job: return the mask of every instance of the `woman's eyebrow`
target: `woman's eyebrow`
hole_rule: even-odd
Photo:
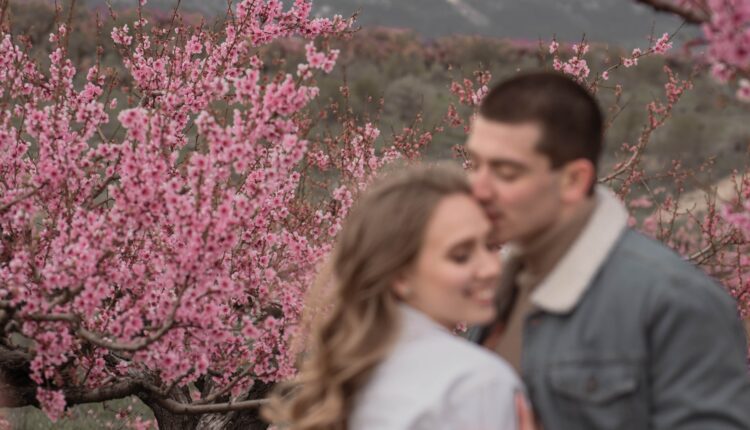
[[[452,245],[449,247],[449,251],[451,252],[458,249],[465,248],[469,248],[473,247],[476,241],[476,239],[472,238],[466,238],[468,239],[464,239],[457,243]]]

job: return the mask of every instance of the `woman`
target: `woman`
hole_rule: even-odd
[[[459,324],[485,324],[495,317],[494,299],[500,266],[492,241],[491,225],[478,203],[474,201],[463,173],[457,167],[407,167],[383,178],[372,186],[355,205],[340,233],[333,264],[336,287],[330,316],[316,331],[312,348],[296,383],[279,389],[264,414],[279,426],[296,430],[333,429],[375,430],[430,429],[473,430],[518,428],[513,398],[522,385],[509,366],[494,355],[452,334]]]

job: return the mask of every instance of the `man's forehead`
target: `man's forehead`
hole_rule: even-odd
[[[541,127],[534,123],[511,124],[498,122],[478,117],[473,121],[466,145],[467,152],[476,156],[490,157],[495,156],[506,156],[512,154],[532,155],[537,154],[537,146],[542,136]]]
[[[481,115],[476,115],[472,117],[470,125],[470,132],[475,133],[484,133],[510,137],[520,138],[531,141],[535,143],[540,139],[543,133],[543,129],[541,124],[534,121],[530,121],[517,123],[505,122],[489,119]]]

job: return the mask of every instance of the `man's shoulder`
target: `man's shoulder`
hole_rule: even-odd
[[[651,301],[666,301],[672,304],[683,303],[704,304],[708,306],[712,303],[725,309],[732,306],[733,301],[726,291],[711,277],[691,262],[660,242],[632,229],[627,229],[607,260],[602,267],[603,283],[620,290],[627,290],[628,293],[649,295]]]
[[[625,270],[629,270],[631,275],[637,279],[641,277],[655,277],[659,279],[672,279],[689,278],[701,282],[715,283],[711,278],[695,265],[662,243],[632,229],[627,229],[622,236],[609,257],[604,264],[604,268],[621,267]]]

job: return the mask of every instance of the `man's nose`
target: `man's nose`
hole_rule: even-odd
[[[473,195],[477,199],[482,202],[490,201],[492,197],[492,190],[490,178],[486,168],[481,168],[473,172],[469,177]]]

